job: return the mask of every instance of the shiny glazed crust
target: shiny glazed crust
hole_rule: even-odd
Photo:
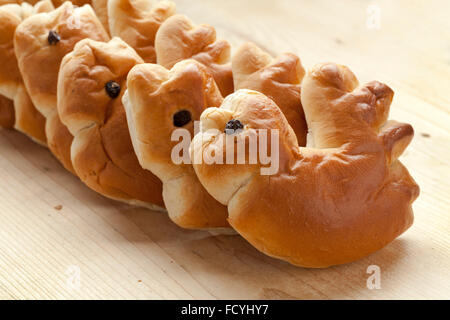
[[[230,46],[228,42],[224,40],[216,40],[216,30],[212,26],[204,24],[195,26],[186,16],[177,14],[171,17],[162,24],[156,35],[155,46],[157,57],[157,63],[168,69],[172,68],[176,63],[186,59],[193,59],[205,65],[212,74],[223,96],[226,96],[234,91],[233,86],[233,77],[231,69],[230,56]]]
[[[200,181],[212,196],[228,207],[230,225],[259,250],[267,254],[303,267],[324,267],[354,261],[384,247],[410,227],[413,221],[412,204],[419,194],[419,188],[406,169],[397,159],[413,138],[413,128],[409,125],[387,120],[389,109],[393,96],[393,91],[382,83],[372,82],[360,87],[356,78],[348,68],[330,63],[315,66],[305,77],[302,84],[301,99],[310,133],[306,147],[298,147],[294,133],[278,106],[270,99],[257,91],[240,90],[225,99],[220,108],[211,108],[204,111],[201,117],[202,132],[196,135],[191,145],[191,156],[196,152],[201,152],[212,146],[221,147],[216,144],[225,133],[214,136],[205,133],[210,129],[218,129],[221,133],[230,119],[239,119],[245,128],[236,136],[258,135],[257,129],[279,130],[279,171],[273,175],[260,175],[261,164],[225,166],[214,164],[193,164]]]
[[[177,128],[174,124],[173,119],[174,115],[181,110],[188,110],[191,115],[191,121],[181,127],[191,138],[194,132],[194,125],[193,120],[198,120],[203,110],[209,106],[219,106],[222,101],[222,97],[212,77],[208,72],[205,66],[193,60],[184,60],[173,67],[170,71],[159,65],[153,64],[144,64],[135,66],[129,73],[127,82],[128,89],[123,99],[135,152],[142,167],[150,170],[163,181],[163,196],[170,218],[178,225],[187,228],[219,228],[228,227],[226,207],[212,198],[200,184],[195,174],[191,164],[175,164],[172,159],[172,152],[180,140],[170,138]],[[189,139],[186,144],[186,155],[189,160]]]
[[[58,82],[58,110],[62,121],[74,136],[71,152],[73,166],[77,175],[90,187],[104,196],[130,203],[139,202],[149,207],[156,206],[160,209],[164,206],[162,198],[162,185],[159,179],[149,171],[142,169],[133,150],[124,109],[121,98],[126,89],[126,78],[129,71],[133,66],[144,62],[132,48],[119,38],[114,38],[107,43],[86,39],[79,41],[73,51],[65,56],[61,64]],[[114,81],[121,86],[119,95],[115,98],[108,95],[105,86],[109,81]]]
[[[289,123],[295,133],[300,146],[306,146],[307,126],[300,98],[301,87],[300,84],[305,73],[299,58],[295,55],[290,53],[285,53],[273,58],[267,53],[252,43],[244,43],[233,56],[232,63],[232,67],[235,90],[242,89],[251,89],[262,93],[273,100],[283,112]]]
[[[101,41],[107,41],[109,37],[90,6],[74,7],[71,2],[66,2],[55,10],[48,13],[42,13],[34,15],[26,19],[17,27],[14,39],[14,46],[19,68],[27,90],[33,103],[42,115],[46,118],[45,131],[49,148],[53,153],[69,171],[74,172],[70,155],[70,148],[73,137],[60,120],[57,111],[57,82],[59,69],[61,61],[66,54],[70,52],[78,41],[85,38],[89,38]],[[54,44],[49,44],[48,37],[50,31],[56,31],[60,37],[60,41]]]
[[[11,4],[0,6],[0,95],[12,102],[8,104],[3,103],[0,108],[0,118],[9,120],[0,124],[9,127],[14,127],[18,130],[24,133],[40,144],[46,144],[45,127],[45,119],[35,108],[24,86],[17,62],[14,50],[14,34],[17,27],[23,20],[32,15],[43,12],[48,12],[54,9],[50,0],[45,0],[37,3],[33,6],[27,3],[17,4]]]
[[[132,47],[134,48],[139,55],[143,58],[145,62],[156,63],[155,40],[156,34],[159,28],[164,21],[175,13],[176,8],[174,3],[169,1],[160,1],[156,3],[146,0],[108,0],[108,14],[109,28],[112,36],[116,36],[121,38]]]

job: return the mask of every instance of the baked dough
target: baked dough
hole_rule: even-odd
[[[41,0],[0,0],[0,5],[9,4],[22,4],[27,3],[33,5],[34,5],[39,2],[41,2]],[[89,4],[92,2],[89,0],[71,0],[70,2],[75,5],[80,6],[84,5],[85,4]],[[55,7],[58,7],[66,1],[63,0],[53,0],[51,1]]]
[[[176,8],[174,3],[169,1],[161,1],[157,2],[146,0],[108,0],[108,11],[109,25],[111,36],[116,36],[121,38],[132,47],[134,48],[139,55],[143,58],[145,62],[156,63],[155,40],[156,33],[160,26],[166,19],[174,14]]]
[[[216,31],[212,26],[204,24],[196,26],[184,15],[174,15],[166,20],[159,29],[156,35],[155,46],[157,57],[157,63],[168,69],[172,68],[176,63],[186,59],[193,59],[204,64],[212,74],[223,96],[226,96],[234,91],[233,86],[233,77],[231,68],[230,57],[230,46],[228,42],[224,40],[216,40]]]
[[[36,109],[32,103],[25,89],[18,67],[13,44],[15,30],[22,21],[31,15],[42,12],[48,12],[54,9],[50,0],[45,0],[37,3],[33,6],[27,3],[17,4],[9,4],[0,6],[0,95],[4,96],[3,101],[9,100],[9,103],[3,102],[0,108],[0,116],[3,120],[0,124],[9,128],[14,127],[18,130],[24,133],[37,142],[44,145],[46,144],[45,130],[44,129],[45,121],[43,117]]]
[[[346,67],[330,63],[315,66],[305,77],[302,83],[301,99],[310,133],[306,148],[299,147],[293,131],[281,111],[271,99],[256,91],[240,90],[226,98],[220,108],[205,109],[201,117],[202,132],[196,135],[191,145],[191,155],[211,147],[221,148],[217,144],[227,123],[234,118],[243,125],[243,130],[235,134],[238,138],[258,134],[257,129],[279,130],[279,171],[273,175],[260,175],[261,165],[236,165],[228,167],[216,164],[194,164],[195,171],[201,182],[212,196],[228,207],[230,225],[259,250],[267,254],[303,267],[325,267],[354,261],[384,247],[410,227],[413,221],[412,203],[419,195],[419,188],[406,169],[397,159],[413,138],[413,129],[410,125],[387,120],[393,92],[388,86],[374,81],[360,87],[354,74]],[[207,135],[208,129],[218,129],[221,133],[217,135]]]
[[[82,6],[86,4],[91,4],[91,0],[70,0],[70,2],[74,5],[78,6]],[[52,0],[53,3],[55,7],[59,7],[60,6],[68,0]],[[26,1],[29,2],[29,0]],[[35,0],[30,0],[33,1]]]
[[[0,5],[11,4],[20,4],[18,5],[25,3],[33,5],[40,1],[38,0],[26,0],[28,1],[22,0],[0,0]]]
[[[108,9],[108,0],[92,0],[91,4],[99,20],[102,24],[107,32],[109,33]]]
[[[61,120],[67,127],[74,137],[71,152],[73,166],[78,177],[91,188],[104,196],[132,204],[144,205],[149,208],[163,210],[162,189],[162,182],[149,171],[142,169],[135,155],[130,137],[124,108],[121,101],[122,96],[126,88],[126,77],[130,69],[135,65],[144,62],[134,50],[119,38],[114,38],[108,43],[85,39],[77,43],[73,51],[65,56],[61,64],[58,81],[58,110]]]
[[[41,114],[46,118],[45,131],[49,148],[53,153],[69,171],[74,172],[70,156],[70,148],[73,137],[60,120],[57,111],[57,81],[60,64],[64,55],[71,51],[78,41],[85,38],[89,38],[101,41],[107,41],[109,37],[90,6],[74,7],[71,2],[66,2],[57,9],[48,13],[42,13],[34,15],[24,20],[16,29],[14,40],[15,51],[23,81],[32,101]]]
[[[14,110],[14,106],[13,101],[5,97],[0,95],[0,127],[10,129],[14,127],[15,119]]]
[[[172,152],[179,141],[171,141],[172,133],[179,128],[187,129],[192,138],[194,131],[194,120],[198,120],[202,111],[209,106],[219,106],[222,101],[222,97],[212,77],[207,70],[205,66],[194,60],[185,60],[176,64],[170,71],[160,65],[152,64],[143,64],[135,66],[129,73],[127,83],[128,88],[123,98],[123,102],[125,107],[134,149],[142,167],[151,171],[163,181],[163,196],[169,216],[178,225],[185,228],[217,228],[230,227],[226,221],[227,209],[209,195],[199,182],[190,163],[175,164],[171,156]],[[189,138],[187,142],[185,154],[189,160]]]
[[[275,58],[252,43],[249,42],[242,45],[233,56],[232,63],[232,68],[235,90],[242,89],[251,89],[262,93],[273,100],[277,105],[281,109],[295,133],[300,146],[306,146],[307,127],[300,97],[301,88],[300,84],[305,73],[299,58],[295,55],[290,53],[284,53]]]

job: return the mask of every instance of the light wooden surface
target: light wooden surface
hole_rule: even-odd
[[[395,90],[395,96],[391,111],[391,118],[414,124],[416,136],[402,159],[421,188],[421,195],[415,203],[415,222],[412,228],[384,249],[358,262],[322,270],[303,269],[263,256],[238,236],[211,236],[208,232],[180,230],[164,214],[127,206],[105,199],[91,191],[62,168],[47,151],[16,132],[0,130],[0,298],[193,298],[197,299],[286,298],[378,299],[405,298],[450,298],[450,149],[450,4],[447,0],[435,1],[324,1],[273,1],[251,0],[203,1],[177,0],[178,12],[186,14],[197,23],[209,23],[217,27],[219,36],[227,39],[235,46],[246,40],[252,40],[273,53],[289,51],[299,54],[306,68],[323,61],[333,61],[350,66],[362,82],[376,79],[385,82]],[[379,265],[381,272],[381,289],[369,290],[366,285],[368,265]],[[380,9],[381,24],[379,31],[366,27],[368,4],[376,4]],[[79,283],[75,274],[78,269],[80,273]]]

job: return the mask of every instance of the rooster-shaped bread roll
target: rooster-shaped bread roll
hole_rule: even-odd
[[[149,171],[142,169],[135,155],[130,137],[124,108],[121,99],[126,87],[126,78],[128,73],[133,66],[143,62],[142,58],[129,46],[119,38],[114,38],[107,43],[86,39],[78,42],[73,51],[65,56],[61,64],[58,82],[58,109],[61,120],[67,127],[74,137],[71,152],[73,168],[80,179],[90,187],[101,194],[110,198],[161,210],[163,206],[161,181]]]
[[[210,194],[228,207],[230,225],[259,250],[267,254],[303,267],[324,267],[350,262],[365,256],[385,246],[410,227],[413,221],[412,203],[419,194],[419,188],[403,165],[397,159],[413,138],[413,128],[409,125],[387,120],[389,108],[393,97],[393,90],[381,83],[373,81],[361,87],[351,71],[343,66],[329,63],[316,66],[303,80],[301,98],[310,133],[306,147],[298,147],[294,133],[282,112],[272,100],[257,91],[240,90],[226,98],[220,108],[209,108],[201,116],[201,133],[197,134],[191,144],[191,153],[205,152],[209,148],[221,151],[220,137],[229,134],[239,137],[257,135],[261,139],[261,129],[269,129],[268,135],[274,134],[276,129],[279,135],[279,171],[272,175],[261,175],[257,165],[252,166],[244,165],[225,166],[216,164],[193,164],[197,175]],[[231,123],[240,130],[223,132]],[[210,129],[220,130],[216,135],[209,134]]]
[[[13,127],[24,133],[40,144],[46,144],[45,129],[45,119],[34,106],[24,86],[18,67],[17,61],[14,50],[14,34],[17,27],[24,19],[34,14],[53,10],[54,8],[50,0],[45,0],[37,3],[34,7],[27,3],[17,4],[11,4],[0,6],[0,94],[3,102],[0,106],[0,126]]]
[[[242,45],[233,56],[232,63],[232,67],[235,90],[242,89],[251,89],[262,93],[273,100],[277,105],[281,109],[295,133],[300,146],[305,146],[306,142],[307,129],[306,122],[300,98],[300,84],[305,72],[298,57],[290,53],[285,53],[273,58],[267,53],[254,44],[249,42]]]
[[[205,66],[193,60],[185,60],[176,64],[170,71],[159,65],[153,64],[144,64],[135,66],[129,73],[127,83],[128,88],[123,99],[135,151],[142,167],[151,171],[163,181],[163,197],[169,216],[177,225],[187,228],[220,228],[229,226],[226,220],[227,214],[227,209],[209,195],[199,182],[189,161],[180,164],[172,156],[173,151],[177,150],[175,156],[180,156],[180,151],[174,146],[179,145],[178,137],[172,140],[172,135],[176,129],[185,129],[183,132],[189,135],[184,156],[189,159],[189,143],[194,131],[194,120],[198,120],[203,110],[210,106],[220,106],[222,97],[212,77],[207,70]]]
[[[158,2],[147,0],[108,0],[107,4],[108,8],[107,14],[108,14],[109,27],[111,35],[119,37],[135,49],[138,54],[143,58],[145,62],[156,63],[155,40],[156,34],[159,28],[164,21],[175,13],[175,4],[169,1],[162,1]]]
[[[48,146],[52,152],[68,170],[73,171],[70,155],[70,148],[73,137],[60,120],[57,111],[57,82],[59,69],[62,58],[71,51],[79,40],[86,38],[102,41],[108,41],[109,37],[90,6],[74,7],[71,2],[66,2],[57,9],[48,13],[41,13],[27,18],[17,27],[14,39],[14,45],[20,71],[26,87],[32,101],[36,107],[46,119],[45,130]]]
[[[156,35],[155,46],[157,57],[157,63],[169,69],[173,67],[177,62],[191,58],[200,62],[206,66],[212,74],[223,96],[226,96],[233,92],[233,77],[231,68],[230,57],[230,46],[228,42],[224,40],[216,40],[216,31],[212,26],[204,24],[196,26],[184,15],[174,15],[166,20],[159,29]]]

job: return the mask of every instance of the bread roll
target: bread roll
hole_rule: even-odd
[[[71,151],[72,163],[76,173],[84,183],[94,190],[107,197],[132,204],[144,205],[153,209],[163,210],[162,189],[161,181],[149,171],[142,169],[134,152],[127,125],[126,115],[121,100],[123,94],[126,89],[126,77],[130,69],[135,65],[144,62],[134,50],[119,38],[114,38],[107,43],[86,39],[78,42],[73,51],[65,56],[61,64],[58,82],[58,109],[61,120],[67,127],[74,137]]]
[[[46,144],[45,129],[44,131],[45,119],[36,109],[32,103],[23,83],[18,66],[16,57],[14,51],[14,34],[17,27],[24,19],[34,14],[44,12],[48,12],[54,9],[50,0],[46,0],[36,3],[34,7],[27,3],[17,4],[9,4],[0,6],[0,94],[12,102],[5,104],[4,102],[0,110],[2,123],[9,127],[13,126],[18,130],[24,133],[40,144]]]
[[[300,84],[305,72],[298,57],[290,53],[285,53],[273,58],[267,53],[252,43],[244,43],[237,51],[234,55],[232,61],[232,67],[235,90],[242,89],[251,89],[262,93],[273,100],[283,112],[289,123],[295,133],[300,146],[306,146],[306,136],[308,131],[300,97]]]
[[[34,15],[26,19],[17,27],[14,39],[14,45],[20,71],[26,87],[32,101],[41,114],[46,118],[45,131],[49,148],[67,169],[74,173],[70,155],[70,147],[72,143],[72,136],[65,126],[61,123],[57,111],[57,85],[58,73],[61,61],[65,54],[69,53],[78,41],[85,38],[89,38],[101,41],[107,41],[109,37],[90,6],[74,7],[71,2],[66,2],[52,12]]]
[[[382,83],[372,82],[360,87],[356,78],[350,70],[343,66],[328,63],[316,66],[305,77],[302,84],[301,99],[310,133],[306,148],[298,146],[292,129],[278,106],[270,99],[257,91],[240,90],[226,98],[220,108],[205,109],[201,117],[202,132],[196,135],[191,145],[191,154],[211,147],[222,148],[218,143],[229,120],[239,121],[243,129],[234,133],[238,137],[262,134],[255,129],[268,129],[272,135],[277,128],[279,134],[279,171],[272,175],[261,175],[262,164],[252,165],[237,165],[226,167],[216,164],[194,164],[195,171],[201,182],[212,196],[228,207],[230,225],[259,250],[267,254],[300,266],[318,268],[345,263],[359,259],[387,245],[411,226],[413,220],[412,203],[419,195],[419,188],[406,169],[397,159],[413,138],[413,128],[409,125],[387,120],[389,108],[393,97],[393,91]],[[215,136],[206,134],[211,129],[218,129],[221,133]]]
[[[179,141],[171,141],[172,134],[177,129],[186,129],[185,133],[192,137],[194,130],[194,120],[198,120],[202,111],[209,106],[219,106],[222,101],[222,97],[212,77],[207,70],[205,66],[193,60],[185,60],[176,64],[170,71],[159,65],[153,64],[143,64],[135,66],[129,73],[127,83],[128,88],[123,98],[123,102],[125,107],[134,149],[142,167],[151,171],[163,181],[163,197],[170,218],[178,225],[185,228],[221,228],[229,226],[226,220],[227,214],[227,208],[212,198],[200,184],[190,163],[175,163],[172,157],[172,152]],[[186,145],[186,155],[189,160],[189,138]]]
[[[108,14],[110,31],[112,36],[116,36],[121,38],[132,47],[136,50],[139,55],[143,58],[145,62],[156,63],[155,42],[155,36],[161,24],[169,17],[175,13],[175,4],[169,1],[160,1],[158,2],[146,0],[108,0]]]
[[[226,96],[233,92],[233,77],[231,69],[230,56],[230,46],[228,42],[224,40],[216,40],[216,31],[212,26],[204,24],[196,26],[184,15],[174,15],[166,20],[161,26],[156,34],[155,45],[157,59],[157,63],[168,69],[172,68],[177,62],[191,58],[200,62],[206,66],[212,74],[223,96]]]

